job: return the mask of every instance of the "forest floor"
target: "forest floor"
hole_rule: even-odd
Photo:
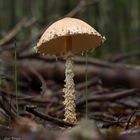
[[[63,98],[63,94],[62,90],[64,85],[65,69],[65,61],[61,59],[56,60],[55,58],[47,57],[42,57],[34,53],[21,53],[21,47],[20,50],[17,46],[17,58],[15,62],[12,51],[4,50],[1,54],[2,61],[1,64],[1,75],[0,98],[0,138],[21,139],[54,140],[58,139],[71,140],[85,139],[111,140],[129,140],[133,139],[140,140],[140,115],[139,111],[140,103],[140,69],[139,65],[121,63],[122,59],[127,59],[127,56],[124,57],[120,56],[111,61],[100,60],[91,58],[88,59],[88,65],[86,68],[86,58],[78,56],[74,58],[74,70],[75,76],[74,78],[76,86],[76,103],[77,123],[72,124],[63,121],[64,113]],[[88,81],[85,83],[85,72],[87,68],[88,74]],[[16,81],[16,75],[17,74],[18,80]],[[86,86],[87,88],[87,94],[86,94]]]

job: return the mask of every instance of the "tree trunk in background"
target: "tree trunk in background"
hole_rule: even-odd
[[[69,10],[70,12],[71,8],[70,2],[71,1],[67,0],[67,3],[66,0],[62,0],[61,9],[61,15],[63,16],[67,14]]]
[[[31,7],[33,1],[31,0],[24,0],[23,3],[22,11],[25,18],[26,17],[27,17],[31,19],[32,18],[32,14]],[[25,30],[24,31],[25,36],[26,34],[26,38],[29,38],[31,35],[31,29],[30,28]]]
[[[42,23],[44,26],[48,24],[49,23],[48,18],[48,0],[43,0],[42,11],[42,15],[43,15],[42,19]]]
[[[102,54],[103,57],[106,57],[107,53],[107,50],[113,51],[111,50],[110,49],[110,41],[108,39],[110,35],[110,33],[106,30],[108,30],[107,28],[108,24],[110,24],[109,22],[109,18],[108,14],[109,15],[108,11],[109,11],[108,1],[106,0],[101,0],[103,1],[98,4],[98,8],[97,12],[98,12],[97,22],[98,20],[97,24],[100,31],[105,36],[107,40],[106,43],[108,48],[103,47],[101,50],[102,52],[101,51],[100,55]],[[111,26],[110,28],[112,28],[112,26],[113,25],[108,25]]]
[[[139,27],[138,30],[139,28],[138,32],[140,32],[140,1],[138,0],[137,0],[138,12],[138,20],[137,18]]]
[[[14,21],[11,21],[11,16],[10,12],[11,14],[11,3],[8,1],[4,0],[0,0],[1,2],[1,16],[0,23],[1,21],[0,25],[3,26],[1,28],[3,29],[4,28],[6,31],[10,29],[11,25],[12,24],[10,23]]]
[[[16,23],[16,13],[15,15],[16,9],[16,1],[14,0],[13,0],[9,1],[9,2],[11,6],[10,7],[11,10],[9,10],[10,14],[10,20],[11,20],[10,24],[10,28],[12,28]]]

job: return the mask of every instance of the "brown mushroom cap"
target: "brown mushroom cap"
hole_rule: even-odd
[[[96,30],[89,25],[83,21],[75,18],[64,18],[58,21],[57,21],[48,27],[48,29],[44,32],[39,41],[37,45],[37,52],[46,55],[53,55],[60,56],[65,55],[70,52],[69,51],[73,54],[82,52],[94,48],[102,43],[105,39],[105,38],[100,35]],[[68,50],[66,47],[66,41],[68,37],[71,37],[71,50]]]

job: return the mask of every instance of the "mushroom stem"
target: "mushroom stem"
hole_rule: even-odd
[[[68,56],[66,60],[65,68],[66,66],[65,75],[65,85],[63,90],[64,94],[64,98],[65,112],[64,117],[65,115],[64,121],[72,123],[76,122],[76,118],[75,103],[75,94],[74,81],[73,79],[74,75],[73,71],[73,67],[72,64],[73,66],[72,56]]]

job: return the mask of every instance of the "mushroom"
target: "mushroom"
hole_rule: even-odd
[[[76,122],[76,118],[75,103],[75,87],[73,77],[74,77],[73,68],[73,55],[82,52],[92,49],[101,44],[105,39],[105,37],[103,37],[93,28],[82,20],[74,18],[69,18],[67,17],[55,22],[51,25],[46,30],[41,37],[38,43],[37,44],[36,51],[41,54],[44,55],[50,55],[61,56],[65,58],[66,59],[65,68],[66,66],[65,75],[65,85],[63,90],[64,94],[64,102],[65,108],[64,121],[72,123]]]

